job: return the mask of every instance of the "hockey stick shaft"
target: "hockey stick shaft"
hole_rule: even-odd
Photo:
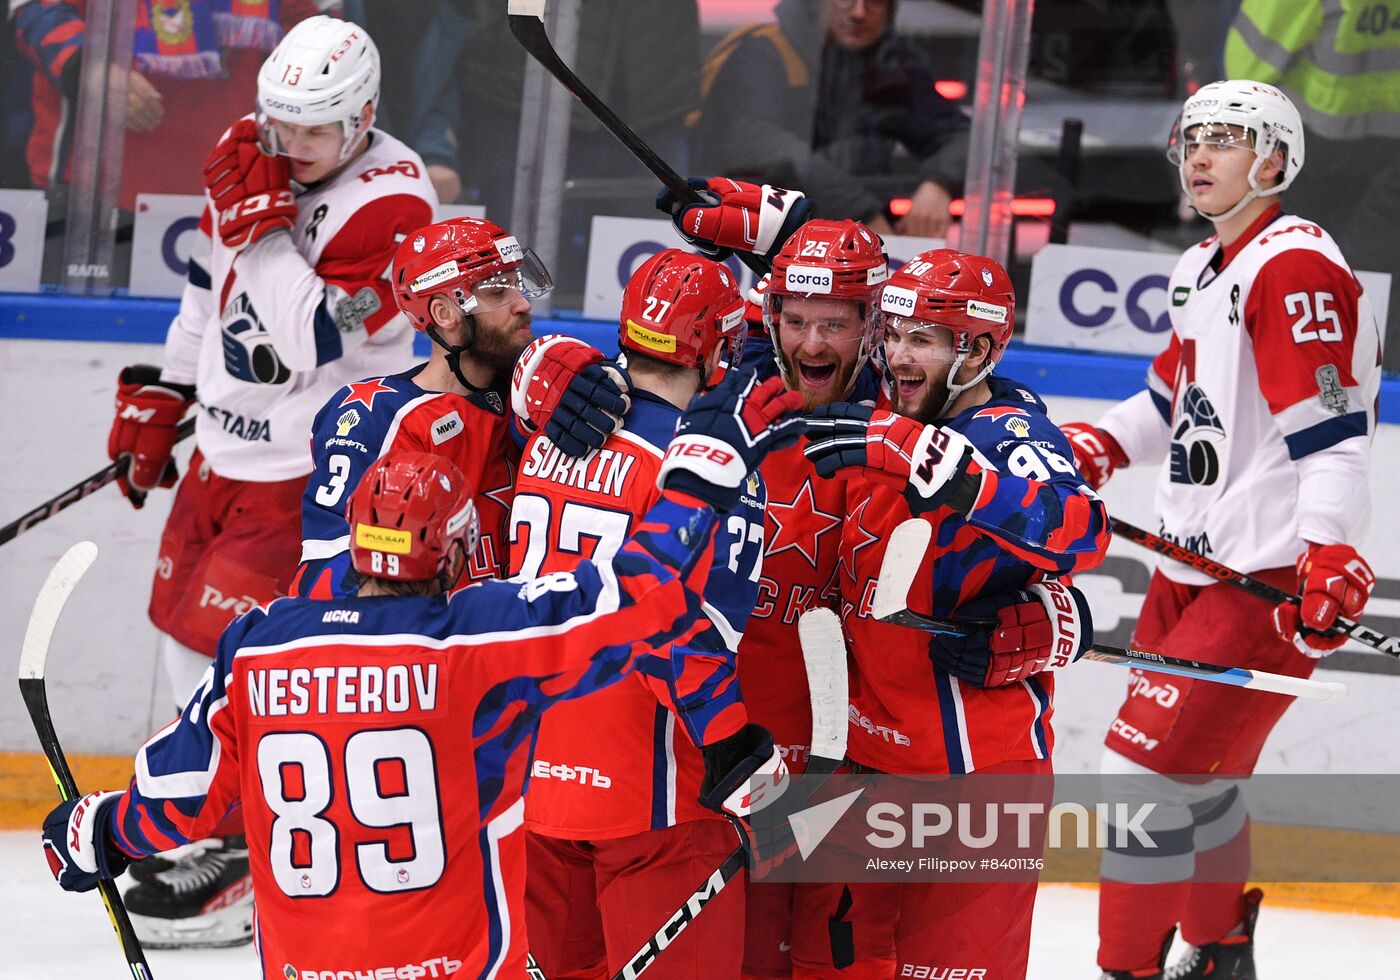
[[[510,29],[524,49],[567,89],[579,102],[683,204],[701,203],[702,199],[696,189],[672,168],[604,102],[582,82],[557,54],[544,28],[543,18],[547,0],[510,0],[508,9]],[[760,278],[769,271],[760,258],[744,251],[735,251],[737,257]]]
[[[1268,601],[1276,603],[1301,603],[1301,598],[1269,584],[1257,578],[1227,567],[1204,555],[1178,545],[1158,535],[1114,518],[1113,533],[1220,581],[1240,588]],[[1324,635],[1346,635],[1385,654],[1400,657],[1400,637],[1389,636],[1361,623],[1339,615],[1331,629],[1324,631]]]
[[[813,715],[812,751],[806,774],[826,778],[844,761],[848,728],[848,680],[846,670],[846,652],[839,619],[833,611],[824,608],[806,611],[798,623]],[[616,980],[633,980],[644,972],[676,937],[747,863],[746,848],[741,845],[728,855],[718,868],[702,883],[611,979]]]
[[[1082,659],[1132,667],[1291,696],[1326,701],[1342,700],[1347,694],[1346,685],[1336,682],[1324,682],[1239,667],[1225,667],[1133,649],[1096,645],[1082,655]],[[908,596],[932,533],[928,522],[915,519],[900,525],[890,535],[872,606],[875,616],[882,621],[926,632],[965,635],[976,630],[979,624],[942,619],[915,613],[908,608]]]
[[[80,794],[53,725],[47,701],[44,671],[49,644],[58,616],[77,582],[95,558],[98,549],[90,542],[80,542],[65,553],[45,581],[32,611],[20,660],[19,685],[22,696],[61,798],[65,802],[78,798]],[[98,887],[112,925],[118,936],[132,976],[136,980],[151,980],[151,973],[114,881],[99,878]]]
[[[7,543],[14,538],[123,476],[129,463],[126,458],[109,464],[89,477],[46,501],[19,518],[0,528],[0,545]],[[177,442],[186,438],[193,433],[196,419],[192,416],[183,420],[178,427]]]

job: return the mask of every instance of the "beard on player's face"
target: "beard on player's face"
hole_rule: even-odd
[[[885,354],[891,378],[891,399],[896,412],[924,424],[936,422],[942,414],[949,395],[948,372],[955,359],[952,331],[932,325],[916,329],[901,329],[898,325],[887,325],[885,331]]]
[[[499,381],[510,374],[520,354],[533,338],[532,316],[527,307],[525,313],[511,308],[502,308],[476,314],[476,335],[471,347],[471,356],[476,361],[493,372]]]

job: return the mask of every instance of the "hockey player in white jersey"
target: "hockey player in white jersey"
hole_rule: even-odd
[[[121,488],[139,508],[149,490],[178,481],[171,455],[177,425],[190,406],[197,406],[196,449],[164,529],[149,612],[161,635],[161,654],[177,701],[182,703],[209,666],[221,631],[234,616],[285,593],[298,562],[300,497],[313,464],[307,440],[314,414],[339,386],[366,376],[400,371],[412,361],[412,330],[396,306],[387,272],[398,241],[432,220],[436,197],[418,154],[374,125],[381,74],[377,49],[363,28],[319,15],[299,23],[281,41],[260,70],[256,112],[232,123],[205,165],[207,198],[180,308],[168,331],[163,368],[137,365],[122,370],[108,454],[132,461]],[[246,851],[236,846],[239,827],[221,827],[226,842],[171,867],[150,866],[125,898],[142,939],[151,946],[229,945],[251,939]]]
[[[1304,140],[1300,115],[1285,95],[1271,86],[1246,80],[1208,84],[1186,101],[1169,155],[1179,166],[1182,185],[1196,211],[1214,223],[1215,235],[1184,253],[1168,282],[1172,339],[1149,371],[1147,390],[1110,409],[1096,425],[1066,425],[1080,470],[1096,488],[1123,465],[1163,463],[1155,501],[1163,537],[1302,596],[1302,604],[1269,604],[1163,557],[1150,585],[1136,629],[1135,645],[1175,656],[1304,676],[1344,638],[1318,635],[1342,615],[1355,618],[1367,601],[1375,576],[1355,549],[1368,521],[1370,455],[1380,377],[1379,332],[1367,298],[1332,238],[1312,220],[1284,213],[1279,197],[1304,165]],[[1099,965],[1107,978],[1254,980],[1253,929],[1261,892],[1242,893],[1248,866],[1249,817],[1233,777],[1247,775],[1290,699],[1176,678],[1146,678],[1137,671],[1108,736],[1102,771],[1156,793],[1172,785],[1171,799],[1160,796],[1148,828],[1183,844],[1153,857],[1109,847],[1101,868]],[[1166,970],[1167,951],[1176,925],[1191,948],[1183,961]],[[1208,774],[1206,778],[1165,781],[1155,774]]]

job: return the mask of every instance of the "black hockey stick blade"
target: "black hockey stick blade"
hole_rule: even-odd
[[[1176,544],[1158,535],[1114,518],[1113,533],[1220,581],[1240,588],[1268,601],[1276,603],[1301,603],[1301,598],[1250,575],[1229,568],[1204,555]],[[1400,657],[1400,638],[1384,634],[1362,623],[1339,615],[1333,627],[1321,635],[1346,635],[1387,655]]]
[[[1347,697],[1347,686],[1338,682],[1324,682],[1238,667],[1225,667],[1133,649],[1098,645],[1081,655],[1085,660],[1131,667],[1315,700],[1336,701]],[[925,522],[914,520],[899,525],[890,536],[873,604],[877,618],[893,624],[932,633],[966,634],[986,626],[982,623],[947,620],[921,615],[908,608],[908,590],[915,579],[930,533],[913,526]]]
[[[109,464],[89,477],[39,505],[17,519],[0,528],[0,545],[4,544],[38,524],[50,518],[71,505],[113,482],[123,475],[128,464],[124,459]],[[195,417],[191,416],[181,422],[177,431],[177,442],[192,434],[195,426]]]
[[[509,0],[508,18],[511,31],[524,49],[552,75],[682,203],[693,204],[702,200],[697,190],[672,168],[604,102],[582,82],[572,70],[560,59],[545,30],[543,20],[548,0]],[[744,251],[735,251],[736,255],[760,278],[769,271],[760,258]]]
[[[806,772],[813,775],[833,772],[844,760],[848,733],[849,699],[845,641],[839,617],[832,609],[814,608],[802,614],[798,626],[804,664],[808,682],[812,719],[811,754]]]
[[[45,683],[46,662],[51,639],[60,614],[77,583],[96,558],[98,548],[89,540],[71,546],[50,572],[35,601],[26,632],[19,664],[19,688],[61,798],[65,802],[77,798],[79,791],[54,729],[47,702]],[[114,881],[102,878],[97,885],[123,949],[129,970],[135,980],[150,980],[151,973]]]

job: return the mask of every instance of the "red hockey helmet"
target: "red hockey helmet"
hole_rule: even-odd
[[[350,531],[350,550],[354,569],[369,577],[415,582],[431,580],[445,573],[454,542],[461,541],[468,556],[476,549],[479,531],[477,512],[467,480],[449,459],[429,453],[393,451],[378,460],[367,470],[350,499],[346,515]]]
[[[886,326],[906,333],[937,327],[947,328],[952,333],[955,358],[947,376],[949,395],[945,410],[961,391],[981,381],[994,367],[1006,350],[1014,328],[1015,293],[1007,271],[993,259],[945,248],[919,253],[893,274],[880,290],[878,303],[872,316],[880,321],[876,332],[883,335]],[[974,338],[986,335],[992,343],[985,367],[975,378],[959,386],[952,380],[973,349]]]
[[[434,223],[411,234],[397,247],[391,273],[396,303],[417,330],[426,330],[433,325],[429,309],[433,297],[441,295],[455,303],[466,316],[493,309],[511,301],[506,291],[516,289],[528,299],[544,295],[554,286],[547,270],[532,250],[521,247],[516,238],[494,223],[484,219],[462,217]]]
[[[779,324],[784,299],[790,297],[847,300],[859,304],[859,315],[864,326],[849,384],[853,385],[863,366],[878,345],[870,315],[877,289],[888,277],[888,262],[881,237],[857,221],[814,219],[805,223],[789,238],[776,258],[763,297],[763,319],[769,333],[780,372],[789,387],[796,389],[799,382],[791,376],[780,338]]]
[[[707,382],[718,382],[725,368],[737,365],[748,332],[744,318],[745,303],[734,276],[722,264],[672,247],[657,253],[635,271],[624,290],[620,321],[619,346],[665,363],[698,369],[721,344],[728,349],[721,366]]]

